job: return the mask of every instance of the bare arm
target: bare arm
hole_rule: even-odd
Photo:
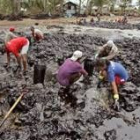
[[[44,39],[44,35],[42,35],[42,39]]]
[[[10,62],[10,53],[7,52],[7,63],[9,66]]]
[[[39,37],[42,39],[44,39],[44,35],[42,34],[43,35],[39,34]]]
[[[113,46],[108,56],[107,56],[103,58],[109,60],[115,57],[118,53],[118,48],[115,46]]]
[[[11,39],[16,38],[17,37],[14,33],[10,32],[9,31],[9,35]]]
[[[21,66],[21,55],[19,54],[20,55],[16,56],[17,61],[19,66]]]
[[[105,45],[102,46],[104,47],[102,47],[98,50],[96,58],[97,57],[101,54],[102,54],[102,53],[107,45],[106,43]]]
[[[16,35],[12,33],[11,35],[13,39],[14,38],[19,37],[17,36]]]
[[[113,93],[116,94],[118,94],[118,91],[117,86],[114,80],[112,83],[111,81],[111,85],[113,89]]]
[[[115,57],[118,53],[116,52],[114,52],[110,54],[106,57],[103,58],[109,60],[110,60]]]
[[[89,74],[85,71],[87,70],[82,69],[80,73],[84,75],[85,76],[87,76]]]

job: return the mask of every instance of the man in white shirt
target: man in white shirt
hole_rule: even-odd
[[[44,39],[44,35],[43,32],[38,29],[35,29],[33,26],[30,28],[32,32],[32,35],[35,41],[39,41],[43,39]]]

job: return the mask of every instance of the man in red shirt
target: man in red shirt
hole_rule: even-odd
[[[19,65],[20,68],[21,66],[21,59],[23,63],[24,73],[25,75],[27,68],[27,54],[29,47],[29,42],[27,38],[23,37],[18,37],[16,38],[15,38],[11,40],[6,44],[7,60],[7,65],[11,64],[10,63],[10,53],[13,53],[15,56]]]

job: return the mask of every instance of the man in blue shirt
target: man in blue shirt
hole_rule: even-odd
[[[103,78],[108,80],[111,84],[113,91],[114,95],[113,96],[115,100],[115,101],[119,100],[118,86],[124,84],[125,82],[125,80],[126,82],[128,78],[128,74],[125,68],[119,63],[111,61],[98,59],[96,63],[96,66],[100,72],[100,74]]]

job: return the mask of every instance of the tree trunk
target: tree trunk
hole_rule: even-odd
[[[110,8],[110,12],[113,13],[114,13],[114,4],[112,4]]]
[[[102,11],[102,7],[100,7],[102,6],[98,7],[98,13],[102,14],[103,12]]]
[[[17,1],[17,13],[19,14],[21,10],[21,0],[17,0],[16,3]]]
[[[91,8],[89,2],[90,4],[90,0],[87,0],[86,7],[86,14],[88,17],[89,13],[91,13]]]
[[[46,9],[46,0],[43,0],[43,10],[45,13]]]
[[[81,12],[81,8],[82,0],[79,0],[79,11],[78,13],[80,16]]]
[[[60,14],[62,17],[63,13],[63,6],[64,0],[61,0],[60,3]]]
[[[12,5],[12,14],[15,15],[19,14],[20,13],[21,5],[21,0],[13,0]]]
[[[123,14],[125,14],[127,5],[127,0],[125,0],[124,3],[124,9]]]
[[[139,12],[140,10],[140,0],[139,1]]]

